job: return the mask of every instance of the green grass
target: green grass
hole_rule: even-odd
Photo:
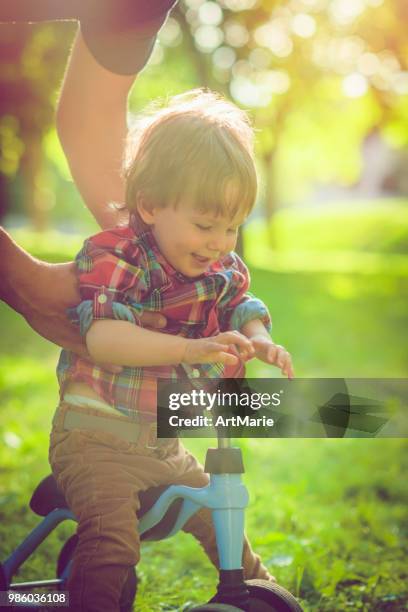
[[[403,199],[391,199],[387,200],[338,202],[305,207],[294,207],[279,209],[268,227],[263,220],[255,219],[247,225],[245,233],[245,244],[247,259],[254,267],[283,272],[334,272],[348,274],[354,273],[364,275],[380,273],[395,276],[408,276],[408,201]]]
[[[306,611],[396,611],[408,609],[407,568],[407,444],[405,440],[240,440],[246,466],[245,480],[252,498],[245,521],[252,544],[279,582],[299,597]],[[382,269],[370,273],[315,271],[269,271],[265,267],[253,270],[253,291],[269,304],[274,320],[274,338],[291,349],[298,376],[397,377],[405,375],[407,359],[407,310],[408,278],[402,274],[387,273]],[[58,350],[31,332],[24,322],[4,305],[0,305],[2,336],[0,369],[0,560],[8,555],[38,521],[28,508],[28,500],[35,485],[49,470],[47,458],[48,436],[53,411],[57,401],[57,388],[54,371]],[[169,541],[144,545],[138,572],[141,579],[137,608],[140,612],[181,609],[186,602],[203,602],[214,592],[216,574],[195,542],[187,535],[181,534]],[[20,572],[20,580],[53,577],[58,550],[74,526],[69,524],[59,527]],[[61,253],[61,240],[56,240],[54,248],[48,249],[47,257],[54,261],[69,258],[76,243]],[[187,445],[204,461],[207,440],[190,440]],[[250,374],[254,376],[271,376],[273,371],[259,363],[251,365]],[[30,245],[35,254],[45,252],[39,241]]]
[[[314,252],[327,253],[348,251],[366,253],[408,254],[408,200],[403,198],[395,199],[360,200],[323,203],[312,206],[283,208],[276,212],[269,228],[263,223],[254,223],[248,229],[248,241],[252,235],[259,244],[259,234],[268,233],[273,240],[275,248],[286,253],[301,252]]]

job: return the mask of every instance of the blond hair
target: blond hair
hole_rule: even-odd
[[[138,120],[130,135],[128,150],[128,162],[125,167],[126,190],[125,207],[137,214],[136,205],[140,194],[152,205],[163,207],[170,205],[176,206],[182,201],[187,201],[201,211],[227,215],[231,218],[248,215],[254,204],[257,191],[257,178],[253,154],[253,132],[246,113],[215,93],[205,90],[195,90],[172,98],[165,107],[155,108]]]

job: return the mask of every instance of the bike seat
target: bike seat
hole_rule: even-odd
[[[41,481],[34,491],[30,501],[30,507],[33,512],[40,516],[44,517],[57,508],[69,508],[65,498],[58,486],[52,474],[50,474]],[[165,538],[174,526],[181,508],[183,500],[181,498],[173,501],[161,521],[151,529],[142,534],[141,540],[159,540]],[[145,491],[141,491],[139,495],[140,507],[137,513],[139,521],[145,513],[146,514],[155,503],[160,496],[170,485],[163,485],[150,488]]]

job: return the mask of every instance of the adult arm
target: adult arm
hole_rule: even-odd
[[[126,134],[127,96],[136,76],[122,76],[111,73],[98,64],[91,55],[79,32],[68,65],[57,112],[57,128],[76,183],[88,207],[103,228],[115,225],[121,220],[120,213],[107,207],[110,201],[123,202],[124,186],[120,171]],[[80,298],[76,283],[73,263],[48,264],[32,257],[14,242],[4,229],[0,228],[0,298],[22,315],[31,327],[41,335],[55,343],[83,355],[87,355],[87,350],[77,328],[70,323],[66,316],[66,308],[79,302]],[[163,326],[163,317],[153,312],[142,316],[143,325],[159,328]]]
[[[129,92],[137,75],[125,76],[112,73],[99,64],[88,50],[80,31],[78,31],[64,80],[57,110],[57,126],[58,134],[68,160],[73,178],[87,206],[103,229],[115,226],[124,219],[124,215],[108,206],[110,202],[124,203],[124,185],[121,172],[127,129],[127,102]]]
[[[16,244],[6,231],[0,226],[0,298],[24,317],[30,326],[41,335],[59,345],[84,355],[87,351],[77,329],[67,320],[66,309],[79,301],[79,296],[73,262],[57,264],[49,264],[33,257]]]
[[[89,356],[83,339],[80,335],[78,327],[72,324],[67,318],[66,309],[80,303],[80,297],[74,263],[49,264],[33,257],[20,247],[16,243],[4,229],[0,226],[0,298],[24,317],[29,325],[42,336],[58,345],[71,350],[83,356]],[[142,323],[147,326],[161,328],[165,323],[165,317],[155,313],[144,313],[141,318]]]

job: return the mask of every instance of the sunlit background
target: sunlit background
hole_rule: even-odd
[[[257,163],[261,182],[257,204],[244,232],[244,256],[252,271],[253,291],[268,303],[274,322],[273,337],[292,352],[297,376],[406,377],[408,365],[408,3],[404,0],[182,0],[163,28],[148,66],[138,78],[130,100],[133,114],[157,97],[166,97],[200,85],[216,89],[248,111],[256,130]],[[256,440],[244,442],[254,496],[249,526],[272,571],[314,610],[402,610],[406,604],[406,514],[403,464],[407,456],[403,441],[383,441],[374,448],[369,441],[275,441],[273,447]],[[0,27],[0,221],[33,254],[53,262],[72,259],[86,236],[98,229],[73,185],[54,127],[54,111],[64,67],[76,27],[72,23]],[[47,431],[58,394],[53,372],[59,350],[34,334],[17,315],[1,304],[0,384],[3,408],[0,412],[0,477],[0,510],[10,523],[18,514],[24,524],[33,524],[29,515],[20,510],[34,481],[46,472]],[[180,551],[153,548],[145,572],[146,611],[162,609],[147,586],[159,563],[161,575]],[[202,579],[194,573],[181,575],[177,597]],[[252,363],[248,369],[253,376],[277,376],[266,364]],[[183,560],[194,568],[194,554],[186,544]]]
[[[177,6],[161,32],[149,65],[138,79],[131,98],[131,110],[135,113],[150,101],[199,86],[216,89],[249,111],[256,131],[257,161],[261,183],[257,205],[245,230],[245,259],[260,274],[254,274],[254,287],[264,293],[273,313],[278,340],[292,346],[299,374],[401,376],[407,367],[405,302],[408,267],[408,35],[408,6],[404,0],[293,0],[284,2],[253,0],[185,0]],[[2,221],[33,253],[56,259],[70,259],[85,235],[98,229],[74,187],[55,131],[54,113],[58,90],[75,27],[73,23],[1,26],[0,105],[0,180]],[[334,352],[328,332],[342,331]],[[376,347],[383,341],[385,356]]]
[[[382,311],[392,309],[406,287],[408,236],[408,101],[407,38],[408,8],[404,0],[293,0],[284,2],[253,0],[183,0],[173,12],[161,32],[149,65],[138,79],[130,102],[133,113],[158,96],[165,97],[192,87],[206,86],[220,91],[250,112],[256,131],[257,160],[261,181],[258,202],[245,231],[245,257],[251,266],[284,276],[299,273],[295,287],[310,286],[325,271],[324,294],[334,299],[334,310],[326,303],[326,318],[308,322],[312,327],[323,326],[325,336],[330,312],[345,308],[366,291],[365,320],[379,304]],[[74,253],[83,236],[97,228],[76,192],[55,132],[54,113],[57,93],[75,27],[72,23],[1,26],[0,107],[0,180],[2,221],[26,245],[41,255],[60,249],[59,233],[70,234],[68,258]],[[401,340],[406,321],[401,306],[389,322],[398,344],[392,348],[400,355],[382,373],[381,355],[377,364],[354,364],[347,345],[341,352],[351,365],[345,374],[402,375],[406,364]],[[302,359],[306,347],[294,346],[301,373],[342,373],[330,354],[324,357],[327,366]],[[266,286],[275,302],[285,298],[272,281]],[[350,321],[349,333],[359,335],[359,321]],[[295,319],[287,324],[299,326],[299,312],[292,312]],[[383,327],[379,312],[372,328]],[[291,303],[300,296],[289,295]]]

